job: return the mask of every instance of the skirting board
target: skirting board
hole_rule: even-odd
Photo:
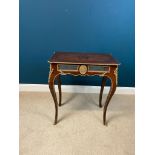
[[[88,86],[72,85],[62,85],[61,88],[62,88],[62,92],[75,93],[99,93],[100,91],[100,86]],[[48,85],[40,84],[19,84],[19,91],[22,92],[49,92],[49,88]],[[134,95],[135,93],[135,88],[133,87],[117,87],[115,94],[127,94]],[[109,91],[110,87],[107,87],[107,85],[104,89],[104,93],[107,94]],[[58,92],[58,88],[56,84],[55,87],[56,92]]]

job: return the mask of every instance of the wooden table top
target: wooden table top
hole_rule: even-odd
[[[113,55],[107,54],[97,53],[93,53],[83,52],[85,53],[77,52],[66,52],[56,51],[51,58],[50,57],[49,63],[56,63],[73,64],[88,64],[105,65],[119,65],[118,61],[111,56]]]

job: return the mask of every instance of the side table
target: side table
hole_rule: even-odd
[[[60,75],[65,75],[70,74],[76,76],[90,76],[97,75],[103,77],[101,85],[100,93],[99,98],[99,107],[102,107],[102,96],[105,84],[107,79],[110,79],[111,83],[111,85],[103,110],[103,124],[106,125],[106,113],[108,105],[116,89],[118,78],[118,67],[119,63],[109,54],[86,53],[74,52],[64,52],[58,51],[53,54],[53,55],[48,62],[50,63],[50,69],[48,81],[49,84],[49,88],[53,98],[55,106],[55,116],[54,125],[57,124],[58,116],[58,103],[55,91],[54,82],[56,78],[58,80],[59,100],[59,106],[61,106],[62,93],[61,90],[61,82]]]

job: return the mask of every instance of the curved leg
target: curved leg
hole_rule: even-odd
[[[53,98],[55,106],[55,118],[54,125],[58,124],[57,123],[58,115],[58,104],[56,95],[55,90],[54,83],[55,77],[58,75],[51,74],[49,80],[49,88]]]
[[[100,91],[99,102],[99,106],[101,109],[102,105],[102,96],[105,84],[107,79],[105,78],[107,77],[103,77]]]
[[[112,97],[115,92],[116,88],[116,76],[114,75],[112,75],[110,79],[111,81],[111,85],[110,90],[107,97],[104,107],[103,112],[103,124],[106,125],[106,113],[108,105]]]
[[[58,84],[59,96],[59,106],[61,106],[62,93],[61,88],[61,79],[59,74],[57,80],[58,78]]]

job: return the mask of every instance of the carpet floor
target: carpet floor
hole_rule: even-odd
[[[135,99],[134,95],[114,95],[109,105],[107,112],[107,119],[108,125],[104,126],[102,122],[102,118],[103,112],[102,108],[98,107],[99,94],[62,93],[62,105],[59,109],[58,119],[59,121],[57,125],[53,125],[54,117],[54,105],[53,100],[50,93],[32,92],[20,92],[19,97],[20,100],[19,107],[20,120],[19,121],[20,126],[19,127],[20,133],[19,138],[20,155],[134,155],[135,149],[135,120],[134,115]],[[103,95],[103,104],[107,96]]]

